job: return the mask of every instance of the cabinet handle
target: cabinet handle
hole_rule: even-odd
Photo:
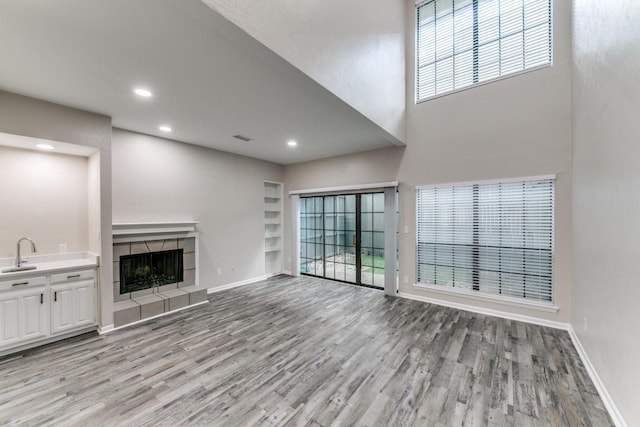
[[[24,286],[29,284],[29,282],[23,282],[19,283],[15,283],[11,285],[14,287],[19,286]]]
[[[43,295],[41,292],[40,299],[40,303],[43,304]]]
[[[57,292],[58,291],[54,292],[54,302],[57,301]]]
[[[67,278],[68,279],[78,278],[82,276],[79,274],[75,274],[77,275],[68,275]]]

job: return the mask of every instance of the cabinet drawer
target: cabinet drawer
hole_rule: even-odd
[[[74,282],[84,280],[95,279],[95,270],[91,269],[92,270],[72,271],[51,275],[51,284],[58,284],[63,283]]]
[[[20,278],[15,278],[11,280],[6,280],[0,281],[0,291],[20,290],[34,287],[39,286],[44,286],[47,284],[47,280],[46,276],[34,276],[30,277]]]

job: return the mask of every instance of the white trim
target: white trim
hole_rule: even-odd
[[[399,292],[398,296],[404,298],[448,307],[471,312],[512,320],[524,322],[532,324],[564,330],[569,330],[570,324],[566,323],[543,319],[530,316],[516,314],[490,309],[464,304],[451,302],[434,298],[410,294],[403,292]]]
[[[207,289],[207,294],[210,294],[230,289],[262,281],[277,275],[281,273],[274,273],[272,274],[265,274],[265,275],[236,282],[227,284],[220,286]]]
[[[300,276],[300,258],[301,254],[300,247],[300,199],[299,195],[295,194],[290,197],[291,219],[290,223],[291,237],[290,243],[293,265],[288,265],[291,270],[290,275],[297,277]],[[283,264],[284,262],[284,253],[283,255]]]
[[[280,273],[286,275],[293,276],[292,272],[288,270],[284,270]]]
[[[568,323],[559,322],[510,313],[463,304],[455,303],[432,298],[399,292],[398,296],[404,298],[448,307],[481,314],[543,326],[567,331],[576,350],[586,370],[606,408],[612,420],[617,427],[627,427],[627,425],[590,360],[575,331],[572,325]]]
[[[91,332],[96,331],[97,326],[91,326],[68,332],[43,338],[33,338],[33,341],[20,345],[14,347],[10,347],[0,350],[0,357],[2,357],[30,349],[59,341]]]
[[[606,408],[612,420],[617,427],[627,427],[627,425],[605,386],[591,362],[572,325],[570,325],[568,331],[574,346],[586,370]]]
[[[551,180],[555,180],[558,176],[555,174],[546,175],[523,177],[503,178],[487,180],[475,181],[460,182],[452,183],[442,183],[423,185],[416,186],[415,189],[418,190],[435,188],[443,186],[452,186],[475,185],[482,185],[495,184],[508,183],[530,181]]]
[[[112,232],[113,236],[141,235],[156,234],[183,233],[192,233],[197,231],[198,221],[177,221],[175,222],[158,222],[136,223],[116,223],[112,224]]]
[[[384,211],[383,215],[384,229],[384,266],[385,270],[384,279],[384,286],[385,294],[389,296],[396,296],[397,292],[397,230],[398,226],[397,188],[393,187],[386,187],[384,193]]]
[[[198,238],[198,232],[190,232],[188,233],[167,233],[139,234],[136,235],[132,234],[125,234],[118,236],[113,236],[113,244],[126,243],[130,243],[146,241],[164,240],[173,239],[194,238]]]
[[[547,304],[542,302],[537,302],[517,299],[506,296],[499,296],[471,291],[459,288],[444,287],[437,285],[432,285],[420,283],[416,283],[412,287],[419,289],[450,296],[460,296],[471,299],[481,301],[486,301],[500,303],[506,305],[546,312],[557,313],[560,308],[551,303]]]
[[[110,324],[111,329],[106,329],[99,333],[103,335],[122,329],[126,328],[146,322],[152,320],[172,314],[199,306],[210,302],[207,300],[195,304],[186,306],[172,311],[166,312],[137,321],[123,325],[118,327],[114,327]]]
[[[289,191],[289,195],[302,194],[324,193],[337,192],[352,191],[383,188],[392,187],[398,187],[398,181],[392,181],[390,182],[386,182],[365,184],[361,184],[340,186],[320,188],[311,189],[307,189],[293,190]]]
[[[98,327],[98,332],[100,335],[104,335],[110,332],[115,328],[113,324],[109,325],[107,325],[103,327]]]

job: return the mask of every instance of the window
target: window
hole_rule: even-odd
[[[525,70],[551,64],[551,0],[427,0],[417,4],[417,51],[416,96],[417,101],[482,83]]]
[[[419,283],[505,297],[510,297],[540,302],[552,302],[553,232],[553,213],[554,179],[534,179],[524,181],[481,184],[472,184],[426,187],[417,189],[417,277]]]

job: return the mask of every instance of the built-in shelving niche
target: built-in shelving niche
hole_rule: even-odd
[[[264,181],[264,220],[265,264],[265,274],[277,274],[282,272],[283,268],[283,232],[282,209],[282,194],[283,186],[281,182],[268,181]]]

